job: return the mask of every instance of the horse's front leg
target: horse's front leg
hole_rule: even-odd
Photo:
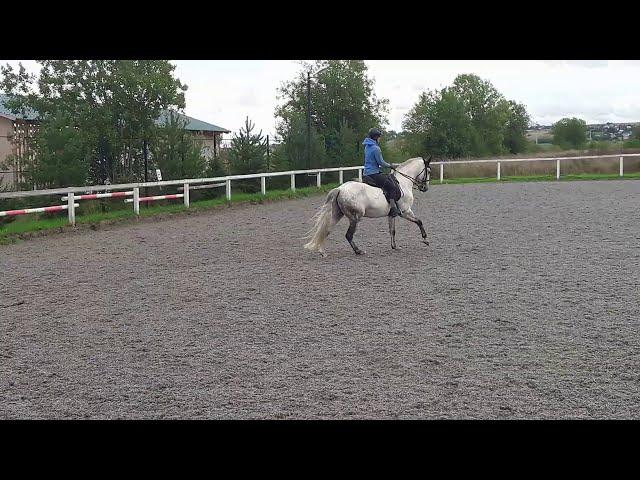
[[[398,249],[395,238],[396,231],[395,228],[395,217],[389,216],[388,218],[389,226],[389,230],[391,238],[391,245],[392,249]]]
[[[423,226],[423,222],[418,218],[417,218],[410,208],[404,212],[402,217],[418,225],[419,229],[420,229],[423,241],[427,246],[429,243],[427,240],[427,235],[425,230]]]

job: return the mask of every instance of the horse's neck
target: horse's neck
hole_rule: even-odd
[[[417,161],[414,161],[398,169],[403,174],[415,179],[418,174],[420,173],[419,169],[419,165]],[[395,175],[401,187],[406,190],[407,188],[410,189],[413,187],[413,183],[410,179],[405,177],[402,175]]]

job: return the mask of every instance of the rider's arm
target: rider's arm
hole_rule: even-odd
[[[391,165],[384,161],[382,157],[381,151],[379,147],[374,149],[373,154],[374,158],[378,165],[384,167],[388,168],[392,168],[392,165]]]

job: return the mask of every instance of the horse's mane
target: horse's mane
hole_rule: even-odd
[[[405,166],[409,164],[411,162],[415,160],[422,160],[422,157],[415,157],[408,159],[400,164],[400,166]]]

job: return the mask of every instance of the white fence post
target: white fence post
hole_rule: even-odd
[[[74,193],[69,193],[67,198],[68,204],[68,215],[69,223],[73,226],[75,226],[75,208],[74,197]]]
[[[440,166],[440,183],[443,183],[443,177],[444,167],[444,163],[441,163]]]
[[[291,190],[294,191],[295,191],[295,174],[291,174]]]
[[[559,179],[560,177],[560,160],[556,160],[556,179]]]
[[[623,164],[624,158],[621,156],[619,160],[619,176],[622,177],[623,177],[624,168]]]
[[[321,172],[318,172],[317,175],[317,179],[316,184],[317,188],[320,188],[321,186]]]
[[[343,170],[339,170],[339,184],[343,184],[344,183],[343,176]]]
[[[184,204],[186,208],[189,208],[190,204],[189,191],[189,184],[185,183],[184,186],[183,190],[184,198],[183,196],[184,202]]]
[[[137,216],[138,215],[140,214],[139,193],[139,189],[140,188],[137,187],[133,188],[133,200],[134,212]]]
[[[501,163],[499,162],[497,162],[497,180],[499,181],[501,178]]]
[[[226,180],[226,197],[227,201],[230,201],[231,199],[231,180]]]
[[[262,176],[261,179],[261,191],[262,195],[266,195],[266,177]]]
[[[359,168],[358,171],[358,175],[359,181],[362,181],[362,177],[363,169]]]

